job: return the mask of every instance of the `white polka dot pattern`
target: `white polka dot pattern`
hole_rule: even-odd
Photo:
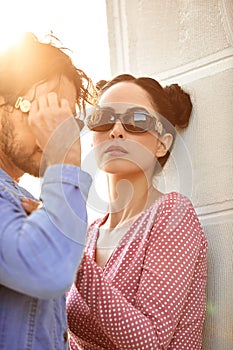
[[[87,244],[83,258],[77,273],[77,280],[70,290],[67,300],[67,311],[70,339],[70,346],[71,350],[84,349],[89,350],[93,349],[148,350],[162,349],[185,350],[201,350],[202,328],[205,316],[206,288],[206,258],[207,242],[191,202],[184,196],[174,192],[163,196],[144,212],[140,215],[125,234],[103,270],[95,263],[95,249],[98,236],[98,228],[104,219],[98,220],[89,228]]]

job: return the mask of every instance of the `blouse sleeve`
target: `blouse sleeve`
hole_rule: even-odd
[[[89,308],[93,316],[98,320],[106,335],[119,349],[167,349],[175,331],[185,304],[191,283],[195,276],[195,269],[203,242],[203,233],[195,212],[190,202],[181,202],[168,210],[163,210],[152,229],[143,267],[139,286],[136,297],[136,301],[133,306],[103,275],[102,269],[96,265],[92,259],[86,255],[78,272],[77,281],[80,277],[79,292]],[[198,309],[200,314],[204,313],[205,305],[203,296],[203,310]],[[85,288],[85,279],[88,279],[89,289]],[[203,293],[203,288],[196,292]],[[203,270],[203,275],[207,273]],[[197,288],[201,287],[197,283]]]

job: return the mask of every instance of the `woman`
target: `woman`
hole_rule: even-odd
[[[135,78],[130,75],[120,75],[104,85],[100,91],[99,100],[94,112],[87,119],[87,125],[93,133],[93,141],[98,166],[108,175],[109,207],[105,216],[95,221],[88,230],[86,249],[77,273],[77,278],[68,295],[67,307],[70,343],[71,349],[177,349],[194,350],[201,349],[202,328],[205,315],[206,260],[207,242],[191,202],[184,196],[175,192],[163,194],[153,186],[153,177],[164,165],[168,157],[175,138],[175,127],[187,127],[192,109],[190,97],[177,84],[162,88],[158,82],[150,78]]]

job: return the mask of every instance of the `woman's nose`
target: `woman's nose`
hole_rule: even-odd
[[[125,131],[123,126],[120,120],[117,120],[113,127],[110,131],[110,138],[114,139],[115,138],[125,138]]]

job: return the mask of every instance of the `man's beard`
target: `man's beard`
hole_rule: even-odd
[[[25,153],[25,149],[24,149],[23,145],[20,145],[17,139],[17,133],[15,129],[14,124],[10,118],[7,113],[2,116],[1,121],[1,127],[0,148],[3,154],[18,168],[23,172],[38,177],[40,170],[40,164],[36,164],[38,163],[32,157],[39,151],[37,146],[29,153]]]

